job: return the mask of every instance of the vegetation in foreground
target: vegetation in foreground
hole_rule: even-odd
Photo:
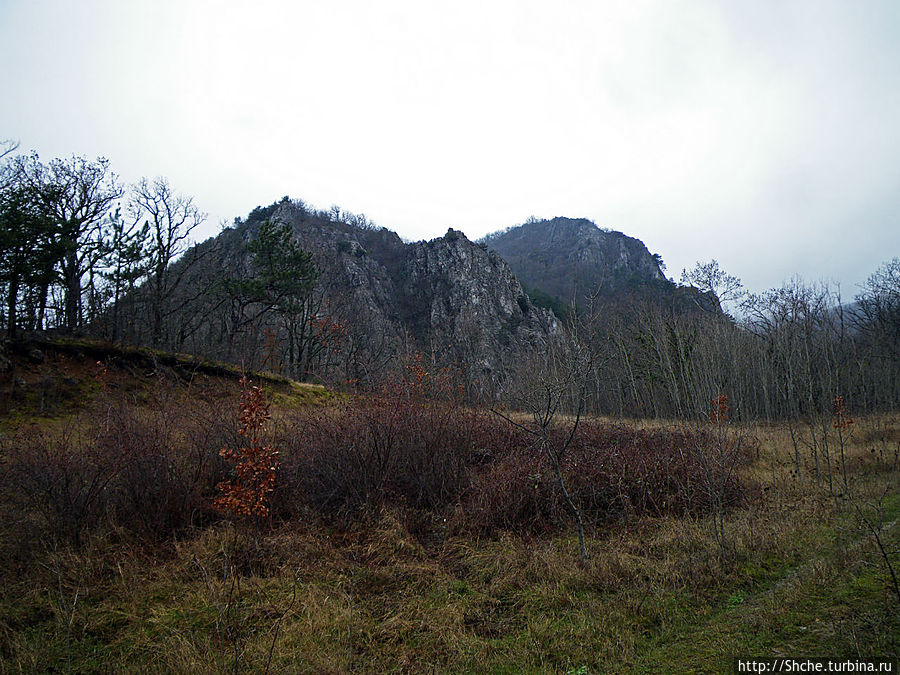
[[[900,418],[882,415],[849,421],[846,407],[823,429],[832,451],[798,454],[789,429],[774,425],[737,428],[719,412],[692,427],[583,421],[564,457],[563,478],[586,522],[588,558],[580,559],[572,520],[545,459],[524,430],[496,415],[450,402],[438,379],[417,370],[375,396],[309,399],[307,390],[288,383],[260,383],[267,410],[250,442],[241,417],[241,390],[235,381],[199,374],[189,380],[161,368],[154,372],[67,355],[26,370],[2,422],[0,668],[5,672],[235,672],[722,672],[734,655],[896,655],[900,620],[897,586],[900,504],[896,473]],[[219,499],[242,478],[222,448],[247,449],[255,445],[278,449],[275,484],[256,484],[264,508],[244,515]],[[69,389],[62,393],[38,376],[45,365]],[[572,427],[565,421],[553,432],[564,436]]]

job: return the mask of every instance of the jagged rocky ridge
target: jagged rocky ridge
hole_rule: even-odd
[[[450,229],[442,238],[405,244],[398,235],[384,228],[362,227],[332,220],[289,201],[283,201],[266,216],[291,226],[300,246],[312,253],[321,274],[318,287],[323,295],[322,311],[347,328],[348,347],[342,357],[353,361],[342,364],[348,379],[365,379],[400,355],[419,352],[431,362],[461,369],[467,380],[487,390],[494,390],[510,366],[523,358],[527,352],[543,351],[563,334],[560,322],[551,312],[533,304],[501,256],[469,240],[463,233]],[[249,219],[219,236],[229,240],[222,249],[222,258],[234,257],[253,236],[260,222]]]

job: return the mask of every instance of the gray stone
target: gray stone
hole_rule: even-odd
[[[544,348],[563,334],[557,319],[547,310],[534,306],[503,259],[467,239],[463,233],[450,229],[445,236],[426,242],[404,243],[396,234],[385,229],[367,229],[309,218],[289,204],[283,204],[273,217],[292,225],[301,246],[314,253],[322,274],[321,286],[326,289],[329,312],[346,325],[352,339],[374,354],[400,354],[414,349],[443,364],[460,369],[469,380],[478,380],[487,388],[492,387],[512,363],[523,357],[527,351]],[[362,248],[366,255],[354,254]]]

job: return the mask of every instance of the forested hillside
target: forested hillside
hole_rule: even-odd
[[[106,160],[57,159],[45,164],[36,156],[13,156],[3,164],[2,260],[3,320],[9,338],[19,331],[57,331],[200,355],[307,379],[374,387],[409,353],[420,352],[441,365],[459,370],[473,393],[492,393],[505,382],[511,364],[521,360],[527,351],[541,350],[561,333],[557,319],[532,304],[502,259],[469,242],[463,234],[450,230],[444,238],[405,245],[396,234],[338,208],[321,212],[289,198],[251,213],[206,242],[191,244],[191,235],[205,218],[190,198],[178,194],[165,179],[144,180],[128,188],[118,183]]]

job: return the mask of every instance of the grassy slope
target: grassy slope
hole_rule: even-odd
[[[208,528],[160,550],[149,550],[114,532],[91,540],[82,551],[47,549],[22,569],[5,569],[0,584],[0,672],[132,672],[165,671],[204,673],[232,669],[236,656],[243,670],[261,672],[271,656],[271,672],[727,672],[733,655],[885,655],[898,653],[900,613],[872,538],[859,526],[854,504],[871,513],[875,498],[888,488],[882,515],[889,549],[900,550],[900,500],[888,462],[900,430],[900,419],[858,420],[849,450],[853,499],[832,499],[816,489],[811,477],[793,478],[788,432],[777,428],[757,429],[762,451],[748,474],[764,488],[758,501],[729,516],[728,533],[734,549],[728,564],[721,565],[709,522],[687,518],[641,519],[592,532],[589,562],[580,564],[573,535],[526,540],[508,534],[482,540],[436,534],[423,543],[409,534],[402,512],[370,512],[348,532],[312,521],[286,524],[254,543],[252,533],[223,525]],[[125,370],[116,372],[117,386],[136,395],[155,385],[153,378],[137,379]],[[305,387],[277,386],[276,404],[302,404],[310,394]],[[81,394],[90,391],[89,370],[57,362]],[[22,398],[29,422],[48,423],[33,415],[35,399]]]
[[[264,372],[245,373],[233,365],[213,362],[182,354],[176,354],[143,348],[124,346],[88,339],[42,339],[32,338],[6,347],[13,367],[9,372],[0,372],[0,429],[9,429],[29,423],[44,423],[59,419],[84,408],[98,393],[103,379],[127,401],[139,403],[157,388],[161,381],[174,382],[206,392],[210,390],[234,390],[233,383],[245,375],[266,389],[278,405],[289,407],[295,405],[324,404],[335,395],[320,385],[295,382],[281,375]],[[37,350],[43,360],[37,361],[27,357],[32,350]]]

